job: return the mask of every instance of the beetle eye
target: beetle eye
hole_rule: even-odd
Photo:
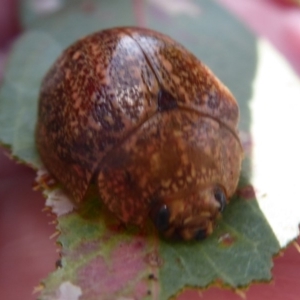
[[[205,239],[207,235],[207,231],[204,229],[199,229],[196,233],[194,237],[194,239],[199,241]]]
[[[156,213],[153,219],[155,225],[159,231],[163,231],[167,229],[169,225],[170,212],[167,206],[168,205],[163,204]]]
[[[214,193],[214,196],[217,201],[220,205],[219,211],[221,212],[225,209],[226,203],[226,197],[222,189],[221,188],[217,188]]]

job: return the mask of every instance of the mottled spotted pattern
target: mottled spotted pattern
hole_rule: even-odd
[[[131,222],[142,225],[150,211],[153,204],[157,202],[167,204],[171,212],[170,236],[175,228],[183,231],[187,220],[193,221],[193,226],[206,228],[217,217],[219,205],[214,198],[214,188],[216,184],[224,189],[226,195],[231,196],[236,188],[240,167],[240,145],[237,139],[225,128],[213,119],[206,117],[199,117],[199,113],[181,110],[176,110],[161,114],[157,114],[146,122],[119,147],[110,152],[102,165],[98,180],[100,193],[110,209],[126,223]]]
[[[37,143],[42,159],[46,166],[63,184],[73,195],[78,202],[83,198],[91,178],[98,166],[104,154],[123,139],[137,126],[142,123],[152,114],[156,112],[156,101],[158,90],[158,84],[153,74],[149,69],[148,64],[140,48],[134,40],[121,30],[113,30],[97,33],[77,42],[65,51],[45,77],[40,94],[40,103],[37,130]]]
[[[148,30],[130,31],[128,32],[139,44],[151,65],[151,67],[166,90],[167,90],[181,103],[197,110],[203,113],[207,113],[212,116],[223,122],[231,128],[235,129],[238,121],[239,113],[237,103],[229,91],[212,73],[209,69],[205,66],[193,55],[182,46],[173,40],[161,34]]]
[[[99,192],[106,205],[123,221],[142,225],[153,206],[159,202],[167,204],[171,211],[169,227],[166,234],[171,236],[175,230],[185,239],[191,239],[196,229],[203,228],[210,233],[220,205],[213,197],[215,186],[221,187],[229,198],[234,193],[237,184],[242,156],[242,152],[236,129],[239,115],[237,103],[231,94],[208,69],[183,47],[168,37],[150,30],[134,28],[117,28],[96,33],[80,40],[66,49],[45,77],[41,88],[36,136],[37,144],[42,160],[51,173],[61,182],[76,201],[82,201],[91,180],[98,177]]]

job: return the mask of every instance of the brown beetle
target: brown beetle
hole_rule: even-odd
[[[37,145],[42,160],[48,170],[58,179],[77,202],[82,201],[91,182],[95,181],[98,185],[100,196],[107,207],[123,222],[142,226],[150,215],[157,229],[167,237],[179,237],[186,240],[203,238],[212,232],[215,221],[236,189],[239,176],[243,151],[238,137],[237,128],[239,113],[237,102],[227,88],[213,75],[211,71],[181,45],[163,34],[146,29],[124,27],[101,31],[83,38],[66,49],[51,68],[44,79],[41,87],[36,135]]]

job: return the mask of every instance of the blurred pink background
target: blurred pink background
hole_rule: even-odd
[[[19,165],[9,159],[4,151],[0,149],[0,284],[1,298],[8,300],[21,299],[25,300],[37,298],[32,294],[34,286],[51,271],[55,269],[55,262],[58,258],[54,239],[48,239],[55,232],[54,225],[48,224],[55,219],[43,210],[44,200],[40,192],[34,192],[32,189],[35,173],[27,167]],[[264,36],[284,55],[300,77],[300,6],[298,0],[217,0],[259,35]],[[245,294],[248,300],[277,299],[293,300],[300,299],[300,254],[292,244],[284,253],[274,260],[275,264],[273,272],[274,278],[271,284],[253,284]],[[18,20],[18,0],[0,0],[0,79],[3,72],[3,67],[10,43],[21,30]],[[179,299],[241,299],[240,296],[229,290],[221,290],[217,288],[211,288],[200,295],[196,291],[186,292]]]

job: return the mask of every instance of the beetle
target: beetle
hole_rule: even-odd
[[[100,198],[111,212],[123,222],[144,226],[149,216],[162,236],[186,240],[201,239],[212,233],[215,222],[236,190],[240,172],[243,153],[238,134],[239,108],[234,96],[206,66],[180,44],[164,34],[149,29],[132,27],[119,27],[96,32],[77,41],[65,50],[50,69],[43,80],[40,91],[36,135],[36,144],[43,163],[50,172],[64,187],[78,203],[83,200],[89,186],[93,182],[97,185]]]

